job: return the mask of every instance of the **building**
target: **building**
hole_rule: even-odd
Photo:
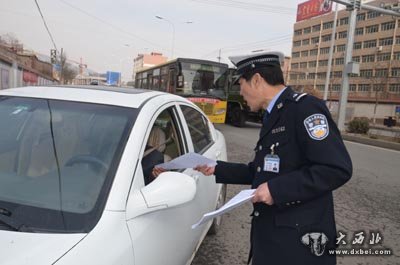
[[[146,68],[148,68],[157,65],[167,62],[168,57],[162,56],[162,53],[153,52],[150,54],[138,54],[138,55],[134,60],[133,80],[134,78],[135,80],[135,73]]]
[[[360,74],[349,77],[349,85],[348,106],[346,120],[361,116],[382,119],[386,116],[396,116],[396,106],[400,104],[400,39],[399,18],[381,14],[371,11],[362,10],[358,12],[352,58],[354,62],[358,62],[360,67]],[[334,12],[295,23],[292,50],[292,55],[289,82],[296,90],[312,93],[322,98],[324,90],[333,25]],[[329,104],[334,115],[336,115],[343,73],[349,18],[349,11],[341,10],[338,15],[336,32],[328,97]],[[368,2],[368,5],[379,6],[381,1]],[[385,4],[398,3],[398,0],[386,0]]]
[[[0,46],[0,89],[32,85],[48,85],[57,83],[57,80],[53,78],[53,69],[51,64],[40,60],[34,55],[29,53],[25,53],[22,48],[20,49],[1,43]]]
[[[291,57],[287,56],[285,56],[284,59],[283,65],[281,65],[282,70],[283,72],[285,82],[287,80],[289,80],[290,69],[291,61]]]

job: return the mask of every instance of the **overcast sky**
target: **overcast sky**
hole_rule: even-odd
[[[81,57],[90,69],[103,72],[110,70],[123,72],[123,79],[128,80],[132,74],[132,59],[139,53],[161,52],[170,58],[172,51],[173,26],[166,21],[154,17],[159,16],[166,18],[175,26],[174,57],[184,57],[216,60],[220,49],[223,62],[228,62],[227,57],[231,55],[247,54],[259,49],[278,50],[290,55],[293,26],[295,21],[297,5],[305,1],[297,0],[282,0],[278,1],[266,0],[169,0],[111,0],[37,0],[58,49],[63,48],[69,59],[79,62]],[[0,34],[11,33],[23,43],[25,47],[43,54],[49,54],[53,46],[42,20],[34,0],[0,0]]]

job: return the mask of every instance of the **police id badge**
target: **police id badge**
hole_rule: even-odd
[[[322,140],[326,138],[329,134],[329,128],[327,118],[322,114],[313,114],[305,119],[304,121],[304,125],[310,137],[315,140]]]
[[[279,156],[271,154],[267,154],[264,159],[264,171],[270,172],[279,173],[280,160]]]

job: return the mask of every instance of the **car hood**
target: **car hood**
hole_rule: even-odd
[[[52,264],[77,244],[81,240],[87,235],[85,234],[54,234],[32,233],[28,233],[9,231],[0,231],[0,264],[4,265],[37,264],[43,265]]]

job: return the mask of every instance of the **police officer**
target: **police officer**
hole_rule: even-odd
[[[253,199],[254,210],[252,214],[251,244],[250,257],[253,265],[294,264],[320,265],[327,264],[336,264],[336,257],[328,252],[336,247],[336,233],[332,192],[349,180],[352,174],[352,163],[339,131],[323,101],[310,95],[296,93],[289,87],[285,86],[280,63],[284,58],[282,53],[270,52],[254,55],[233,57],[229,59],[237,66],[241,94],[247,102],[252,111],[265,110],[264,119],[259,139],[254,150],[255,154],[254,160],[248,164],[231,163],[219,161],[215,167],[200,166],[195,168],[206,175],[215,175],[217,183],[236,184],[251,184],[255,191]]]

